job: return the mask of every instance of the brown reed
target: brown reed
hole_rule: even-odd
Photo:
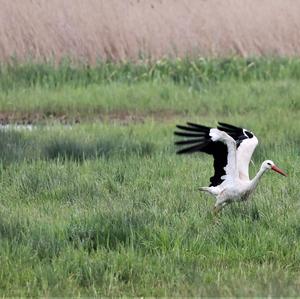
[[[218,57],[223,56],[238,55],[242,57],[268,55],[291,56],[300,55],[300,1],[290,0],[50,0],[0,0],[0,61],[7,61],[14,57],[20,60],[32,59],[40,61],[49,60],[60,61],[63,56],[93,64],[97,59],[108,60],[134,60],[144,58],[181,57],[187,55]]]

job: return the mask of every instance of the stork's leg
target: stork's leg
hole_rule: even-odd
[[[213,222],[215,225],[219,225],[220,224],[220,220],[219,213],[221,211],[222,207],[221,205],[215,205],[213,209]]]
[[[222,208],[228,204],[228,202],[226,198],[224,198],[224,193],[222,192],[217,198],[217,202],[215,203],[214,210],[214,214],[217,215],[222,209]]]
[[[226,201],[222,203],[222,208],[223,208],[229,203]]]
[[[213,209],[213,212],[216,217],[218,214],[222,209],[222,205],[215,205]]]

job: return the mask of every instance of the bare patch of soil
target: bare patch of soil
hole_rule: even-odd
[[[96,113],[91,115],[83,114],[69,114],[53,112],[54,113],[32,112],[0,112],[0,125],[16,124],[19,125],[29,125],[49,123],[74,124],[84,122],[114,122],[119,123],[124,125],[132,123],[143,123],[147,119],[153,119],[157,121],[168,121],[173,119],[183,114],[178,112],[165,110],[159,110],[157,111],[144,112],[136,111],[113,111],[100,113]]]

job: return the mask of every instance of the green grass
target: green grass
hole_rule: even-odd
[[[106,119],[115,114],[115,118],[122,117],[122,113],[134,114],[143,118],[148,116],[150,117],[163,118],[168,115],[185,115],[208,116],[212,119],[231,116],[238,117],[249,115],[255,117],[254,121],[262,117],[272,109],[272,113],[280,114],[291,113],[299,113],[300,105],[300,87],[297,80],[281,80],[259,81],[255,80],[245,83],[230,80],[214,84],[209,84],[200,91],[194,91],[183,85],[177,85],[169,81],[164,83],[150,82],[143,82],[130,85],[118,83],[112,83],[105,85],[91,85],[85,88],[81,87],[75,88],[68,85],[55,89],[46,89],[42,87],[19,89],[7,93],[0,93],[0,106],[2,113],[16,114],[21,121],[25,114],[25,119],[31,114],[37,113],[49,120],[65,116],[72,119],[78,117],[82,120],[96,120],[100,117]]]
[[[211,81],[216,82],[230,79],[242,81],[256,80],[285,79],[300,79],[300,58],[282,58],[276,57],[254,58],[244,59],[236,57],[226,59],[207,59],[203,58],[193,59],[164,59],[157,61],[140,61],[139,63],[127,62],[118,63],[110,62],[103,62],[99,61],[97,65],[92,67],[88,65],[72,65],[67,59],[58,65],[50,63],[37,64],[29,62],[21,64],[17,61],[12,60],[10,63],[0,64],[0,89],[7,92],[12,89],[24,87],[42,86],[46,88],[56,88],[68,84],[74,87],[82,86],[86,87],[92,84],[98,84],[116,82],[132,84],[137,82],[170,80],[176,84],[181,83],[197,90],[204,84]]]
[[[30,118],[37,114],[37,120],[68,116],[69,120],[90,118],[105,118],[107,114],[138,113],[144,116],[152,113],[211,115],[227,116],[233,113],[238,115],[263,111],[271,105],[276,105],[278,109],[286,108],[292,110],[300,110],[299,98],[300,60],[296,58],[292,59],[282,58],[272,58],[248,59],[233,58],[208,60],[204,59],[165,60],[154,62],[135,64],[130,62],[118,64],[103,62],[94,67],[82,65],[78,66],[73,66],[67,62],[57,66],[49,64],[34,64],[28,63],[22,65],[15,63],[0,66],[0,110],[8,119],[19,120]]]
[[[38,124],[32,131],[19,129],[0,130],[0,169],[0,295],[5,296],[201,296],[298,296],[300,289],[300,216],[299,201],[300,125],[300,91],[296,77],[238,80],[230,76],[216,82],[207,82],[198,90],[170,79],[137,81],[132,83],[118,81],[74,86],[68,82],[56,87],[40,85],[12,87],[0,93],[1,111],[55,113],[65,113],[73,117],[79,113],[85,122],[69,127],[45,121],[51,125]],[[211,213],[214,202],[212,198],[197,191],[197,187],[207,185],[212,169],[212,160],[206,155],[175,156],[173,131],[176,123],[182,123],[189,120],[213,126],[219,120],[245,126],[254,131],[261,141],[254,155],[255,166],[251,166],[251,176],[255,173],[264,159],[271,159],[288,173],[287,179],[272,172],[264,176],[251,201],[226,207],[216,224]],[[126,111],[132,115],[144,115],[138,122],[110,120],[110,113]],[[103,112],[109,113],[103,122],[96,121],[96,115]]]

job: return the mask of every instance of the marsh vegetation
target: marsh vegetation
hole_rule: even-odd
[[[300,112],[299,61],[295,59],[258,59],[251,62],[239,59],[228,60],[164,61],[153,65],[113,64],[109,63],[93,68],[76,68],[66,65],[55,68],[47,64],[3,66],[0,82],[0,104],[4,123],[34,123],[33,130],[7,128],[0,131],[0,240],[0,295],[5,296],[286,296],[296,296],[300,290],[300,265],[299,184]],[[200,155],[182,157],[175,155],[173,131],[176,123],[188,120],[215,126],[217,120],[244,126],[255,132],[260,140],[251,169],[252,175],[264,159],[272,159],[289,174],[287,179],[269,173],[263,179],[252,200],[247,203],[236,204],[224,209],[217,224],[211,215],[213,199],[197,191],[198,187],[207,184],[212,168],[210,158]]]

